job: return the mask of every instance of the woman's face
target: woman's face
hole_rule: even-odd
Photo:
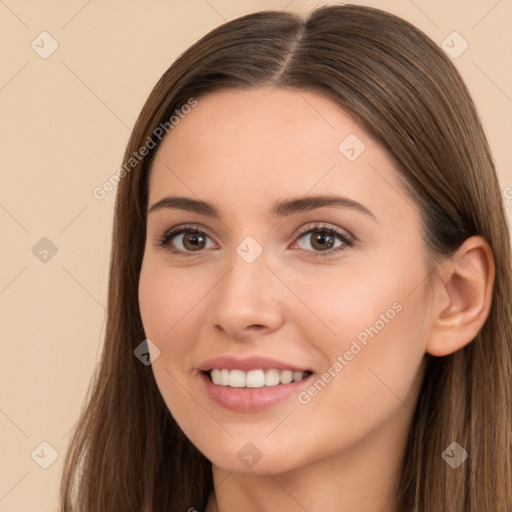
[[[270,88],[217,92],[198,99],[197,105],[175,125],[158,149],[150,175],[146,243],[139,288],[140,309],[146,336],[161,351],[152,364],[155,379],[168,408],[186,435],[213,464],[231,471],[259,474],[284,472],[328,460],[361,460],[364,452],[374,461],[400,457],[421,381],[429,323],[426,312],[428,271],[422,244],[418,209],[399,184],[397,167],[384,150],[341,109],[316,93]],[[181,232],[166,238],[170,230]]]

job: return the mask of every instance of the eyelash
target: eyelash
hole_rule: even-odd
[[[320,231],[338,238],[344,245],[324,251],[313,251],[305,249],[297,249],[315,257],[326,257],[331,256],[339,251],[343,251],[355,245],[355,241],[353,237],[347,235],[343,232],[329,225],[320,223],[301,229],[295,236],[296,242],[305,235],[316,231]],[[184,251],[168,246],[172,239],[178,235],[189,232],[210,238],[208,234],[195,225],[189,224],[181,227],[174,228],[168,231],[161,237],[156,240],[155,246],[167,248],[170,252],[184,256],[193,256],[202,251]]]

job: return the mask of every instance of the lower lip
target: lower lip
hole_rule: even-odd
[[[313,374],[299,381],[260,388],[235,388],[214,384],[206,373],[199,372],[200,377],[210,398],[217,404],[222,407],[233,411],[247,413],[264,411],[271,408],[298,393],[300,388],[307,384],[313,376]]]

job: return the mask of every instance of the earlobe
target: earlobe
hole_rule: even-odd
[[[494,260],[491,248],[484,238],[476,235],[467,239],[460,247],[441,273],[442,279],[433,297],[434,303],[432,310],[431,329],[426,345],[426,352],[434,356],[444,356],[455,352],[469,343],[475,338],[487,319],[490,310],[495,272]]]

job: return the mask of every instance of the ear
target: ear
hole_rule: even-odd
[[[474,339],[484,324],[490,311],[495,273],[495,268],[492,250],[484,238],[479,236],[474,236],[469,238],[460,246],[455,255],[442,265],[443,269],[439,273],[441,277],[441,282],[434,293],[432,311],[431,327],[426,346],[426,352],[434,356],[444,356],[455,352],[469,343]]]

